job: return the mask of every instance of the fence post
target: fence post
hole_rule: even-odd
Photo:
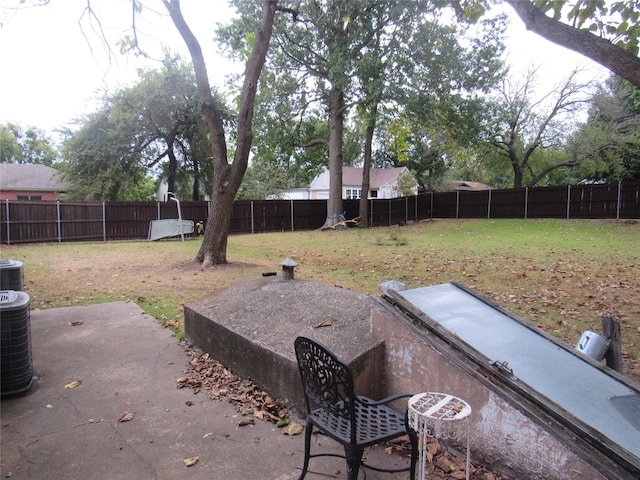
[[[373,210],[374,202],[375,201],[371,200],[370,211],[370,218],[369,227],[373,227]]]
[[[106,204],[103,200],[102,205],[102,215],[103,233],[103,242],[106,242]]]
[[[525,187],[525,203],[524,208],[525,206],[524,213],[524,219],[527,219],[528,217],[528,187]]]
[[[610,342],[609,347],[605,354],[606,365],[619,373],[623,373],[622,342],[621,343],[620,321],[618,318],[607,315],[603,315],[601,318],[603,334]]]
[[[253,234],[255,233],[254,228],[254,202],[252,199],[250,204],[251,224],[251,233]]]
[[[293,199],[290,199],[290,203],[291,221],[291,231],[294,232],[294,203]]]
[[[488,193],[488,197],[487,214],[487,219],[490,219],[491,207],[491,189],[489,189]]]
[[[9,245],[11,244],[10,231],[10,218],[9,214],[10,210],[9,205],[9,200],[7,199],[5,200],[6,212],[6,220],[7,240],[7,244]]]
[[[456,192],[456,219],[459,219],[459,204],[460,192],[458,189]]]
[[[58,242],[61,243],[61,224],[60,205],[60,201],[56,201],[57,224]]]
[[[432,190],[431,195],[430,213],[430,219],[433,220],[434,202],[434,193]]]
[[[570,217],[570,212],[571,192],[571,185],[567,185],[567,204],[566,219],[568,220]]]
[[[418,195],[414,196],[414,222],[418,223],[418,216],[419,212],[418,211]]]
[[[618,184],[617,207],[616,205],[616,220],[620,220],[621,199],[622,195],[622,181],[619,181]]]
[[[161,218],[161,212],[160,203],[158,200],[156,204],[157,206],[157,220],[160,220]]]
[[[405,224],[408,223],[408,197],[405,197]]]
[[[388,199],[388,226],[391,226],[392,222],[392,200],[390,199]]]

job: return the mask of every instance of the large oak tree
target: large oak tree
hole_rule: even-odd
[[[259,78],[264,65],[271,37],[278,0],[264,0],[261,21],[256,34],[250,56],[246,64],[245,75],[239,106],[236,138],[237,142],[233,161],[229,162],[222,109],[212,95],[206,65],[200,44],[182,15],[179,0],[162,0],[174,24],[185,42],[190,53],[194,68],[201,107],[209,128],[212,145],[214,168],[214,183],[212,195],[212,206],[205,230],[202,244],[196,258],[203,266],[227,263],[227,243],[233,202],[246,171],[253,137],[252,126],[255,99]]]
[[[577,80],[578,72],[574,72],[554,90],[537,95],[535,91],[535,68],[519,81],[505,78],[494,99],[492,113],[487,112],[487,143],[499,157],[507,161],[513,173],[513,188],[535,185],[551,172],[564,167],[574,167],[578,164],[575,158],[559,158],[555,162],[543,166],[535,165],[534,158],[541,151],[561,148],[567,140],[568,133],[572,130],[572,123],[580,110],[591,97],[593,92],[591,83],[582,83]]]
[[[159,173],[166,180],[169,192],[180,193],[183,199],[195,194],[194,200],[201,194],[200,178],[208,171],[206,161],[210,154],[207,128],[200,111],[193,73],[190,65],[168,54],[163,60],[162,69],[139,70],[137,83],[103,95],[100,107],[96,111],[83,115],[75,120],[75,129],[67,131],[63,147],[64,158],[63,173],[72,186],[67,192],[67,198],[86,200],[147,200],[153,192],[153,182],[148,172]]]

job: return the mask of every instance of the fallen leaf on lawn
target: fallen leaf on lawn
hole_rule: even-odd
[[[290,424],[283,428],[283,434],[292,436],[300,434],[304,431],[304,427],[301,425],[295,422],[291,422]]]
[[[135,414],[135,412],[133,412],[125,411],[120,417],[118,421],[119,422],[126,422],[130,421],[134,418]]]
[[[286,427],[290,423],[288,419],[279,419],[276,424],[277,428],[281,428]]]
[[[72,389],[77,387],[81,385],[82,383],[82,381],[81,380],[77,380],[67,384],[64,388],[67,389]]]
[[[254,425],[254,420],[250,418],[245,418],[238,423],[238,426],[243,426]]]
[[[199,461],[199,457],[195,456],[195,457],[188,458],[183,460],[184,464],[188,467],[195,465]]]
[[[143,296],[140,296],[136,299],[140,302],[146,302],[147,300],[147,298]]]
[[[317,325],[316,326],[315,328],[319,328],[331,326],[332,325],[332,321],[330,320],[327,320],[323,321]]]

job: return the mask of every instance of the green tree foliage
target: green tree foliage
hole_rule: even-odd
[[[576,128],[578,114],[592,95],[592,84],[578,81],[578,72],[574,71],[565,81],[552,91],[539,94],[535,93],[535,68],[519,82],[505,76],[502,86],[496,91],[491,109],[487,111],[485,141],[490,148],[489,158],[500,159],[512,168],[512,187],[534,186],[543,180],[550,172],[565,167],[573,167],[578,164],[576,159],[563,155],[556,156],[554,160],[540,152],[557,150],[563,147],[568,137]]]
[[[53,167],[58,158],[58,154],[53,141],[47,136],[45,132],[34,127],[24,128],[20,125],[8,122],[0,126],[0,163],[17,163],[42,164]]]
[[[425,123],[432,129],[431,136],[440,138],[450,125],[456,125],[454,136],[472,138],[470,125],[477,117],[468,113],[478,105],[478,93],[494,83],[500,65],[502,24],[500,20],[491,20],[474,30],[476,37],[463,35],[469,26],[457,28],[454,12],[443,13],[437,9],[446,7],[447,2],[378,2],[359,0],[338,0],[318,2],[297,2],[297,21],[292,23],[289,17],[281,17],[274,34],[279,48],[271,51],[267,74],[262,77],[259,112],[256,119],[255,166],[264,159],[272,163],[275,156],[292,159],[303,157],[300,148],[312,148],[314,162],[289,161],[297,169],[310,167],[315,177],[318,163],[328,156],[330,166],[360,163],[370,155],[373,164],[391,166],[407,164],[390,161],[394,157],[373,149],[383,147],[382,139],[393,137],[376,128],[376,121],[392,126],[397,115],[419,132],[415,135],[430,143]],[[220,30],[220,38],[235,52],[246,51],[248,43],[246,32],[251,26],[251,2],[237,0],[236,5],[241,15],[237,22]],[[422,148],[412,152],[418,174],[434,170],[423,165]],[[338,181],[338,195],[342,195],[339,173],[334,172]],[[351,150],[352,145],[359,145],[356,151]],[[323,121],[325,128],[317,128]]]
[[[412,174],[404,170],[397,178],[397,190],[400,196],[410,196],[416,194],[415,189],[416,185],[415,180]]]
[[[496,84],[502,72],[501,55],[503,51],[502,34],[504,30],[504,18],[488,18],[469,28],[466,36],[455,23],[444,25],[437,22],[422,22],[409,49],[411,56],[400,64],[396,104],[402,111],[396,118],[386,123],[388,129],[383,138],[388,150],[388,158],[392,159],[394,164],[408,166],[424,190],[433,188],[442,180],[457,157],[467,155],[467,151],[477,144],[485,109],[484,93]],[[419,49],[420,44],[431,47]]]
[[[136,193],[132,199],[127,193],[136,192],[138,186],[144,183],[147,171],[143,163],[139,141],[132,133],[135,129],[137,117],[134,112],[121,110],[106,99],[99,111],[84,115],[79,121],[80,128],[63,144],[63,154],[65,162],[62,168],[63,178],[71,183],[71,187],[67,190],[66,198],[82,200],[130,200],[139,199]]]
[[[320,112],[307,112],[303,118],[299,117],[302,106],[302,96],[295,78],[287,71],[266,70],[262,75],[256,106],[256,115],[251,163],[238,194],[238,198],[249,199],[257,199],[286,190],[306,186],[326,166],[326,143],[318,142],[308,146],[303,143],[309,138],[327,138],[326,125],[320,117]]]
[[[268,60],[271,79],[280,82],[271,87],[272,92],[289,104],[287,113],[279,116],[282,121],[273,125],[281,129],[284,135],[291,135],[291,140],[282,144],[286,146],[314,147],[314,154],[323,152],[317,146],[322,146],[327,149],[331,174],[331,192],[328,208],[328,216],[342,213],[341,182],[341,169],[343,161],[343,147],[344,117],[346,112],[345,93],[350,86],[354,60],[357,56],[364,40],[357,42],[359,18],[367,14],[363,7],[369,2],[343,0],[299,1],[290,9],[291,15],[279,15],[274,26],[274,39],[279,48],[272,50]],[[238,51],[244,51],[243,43],[246,39],[246,32],[254,17],[255,4],[251,1],[239,0],[234,2],[242,16],[236,22],[221,32],[221,37]],[[323,116],[331,126],[321,132],[329,136],[301,138],[302,134],[314,133],[315,119],[324,108]],[[261,93],[266,93],[263,76]],[[288,99],[280,94],[292,92]],[[301,125],[295,128],[296,116]]]
[[[73,198],[100,200],[132,200],[150,194],[147,178],[153,173],[167,179],[169,191],[186,194],[187,198],[199,198],[202,190],[203,179],[211,178],[211,166],[206,125],[200,112],[194,77],[189,66],[175,57],[167,56],[161,69],[140,71],[138,84],[118,90],[115,94],[106,94],[99,110],[77,120],[78,129],[71,133],[64,144],[65,163],[64,176],[73,184],[67,195]]]
[[[640,89],[613,75],[592,99],[588,120],[570,140],[567,149],[574,159],[581,164],[579,171],[583,179],[598,181],[640,180]]]
[[[418,119],[407,115],[399,118],[390,123],[386,130],[386,149],[388,158],[393,166],[407,166],[414,175],[423,191],[432,189],[444,175],[447,169],[446,155],[449,148],[444,128],[433,128],[429,125],[421,123]]]

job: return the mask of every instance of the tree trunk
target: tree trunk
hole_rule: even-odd
[[[200,182],[199,161],[194,158],[193,161],[193,178],[192,201],[200,201]]]
[[[168,147],[167,154],[169,158],[169,165],[167,175],[168,192],[175,193],[175,185],[177,166],[178,162],[172,147],[173,143],[166,143],[170,146]],[[173,139],[170,140],[173,141]]]
[[[539,35],[552,42],[586,56],[633,84],[640,87],[640,59],[630,51],[622,49],[609,41],[586,30],[573,27],[548,17],[530,1],[520,0],[505,0],[515,11],[524,23],[527,29]]]
[[[517,153],[512,149],[514,149],[513,145],[510,145],[510,153],[509,151],[511,163],[514,174],[514,178],[513,187],[514,189],[518,188],[522,188],[523,184],[523,170],[520,163],[518,159]]]
[[[329,100],[330,130],[329,131],[329,170],[330,180],[329,197],[327,205],[327,217],[325,225],[329,226],[336,223],[336,218],[331,218],[343,214],[342,184],[342,155],[343,133],[344,99],[344,93],[341,89],[333,87],[330,93]]]
[[[200,45],[183,18],[179,0],[162,0],[174,24],[183,38],[189,50],[194,68],[199,98],[204,116],[207,122],[211,136],[214,164],[214,180],[211,211],[205,229],[203,241],[195,260],[205,266],[226,263],[227,243],[233,202],[246,171],[252,140],[252,123],[255,99],[259,77],[266,58],[272,32],[277,4],[277,0],[267,0],[263,2],[262,20],[255,37],[253,48],[245,69],[245,77],[241,97],[238,119],[237,145],[233,163],[229,165],[222,114],[211,93],[206,66]]]
[[[374,105],[370,114],[369,120],[367,124],[365,138],[363,168],[362,189],[361,198],[359,204],[359,216],[361,217],[360,224],[365,228],[369,227],[369,209],[368,194],[370,186],[370,172],[372,160],[372,143],[376,125],[377,105]]]

